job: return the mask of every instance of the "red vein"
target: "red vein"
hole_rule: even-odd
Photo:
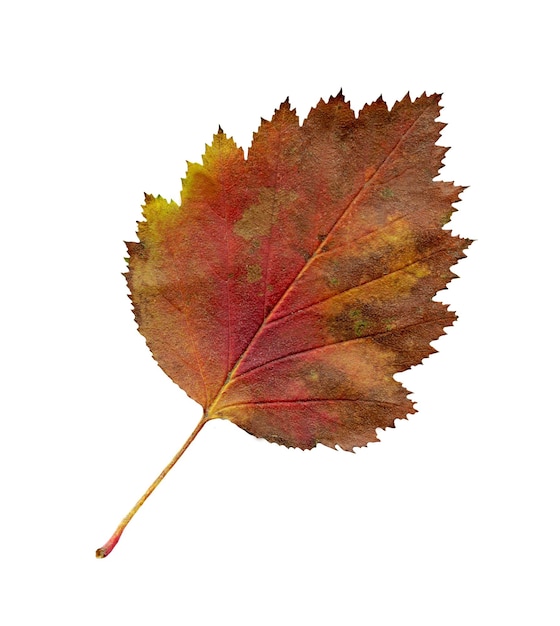
[[[417,118],[409,126],[395,145],[383,160],[381,164],[363,184],[346,206],[331,227],[326,236],[320,243],[295,278],[282,295],[268,315],[267,320],[272,316],[301,277],[307,270],[317,256],[322,253],[324,248],[342,221],[348,214],[352,207],[357,201],[359,197],[370,184],[374,180],[378,178],[379,174],[389,161],[392,156],[416,124],[421,118],[428,108],[427,105]]]
[[[279,406],[295,404],[313,404],[333,402],[346,402],[372,404],[387,406],[401,406],[401,404],[396,402],[391,402],[372,399],[354,398],[311,398],[307,399],[276,400],[266,401],[255,401],[240,403],[236,403],[219,408],[221,412],[227,409],[249,407],[249,406],[272,405],[277,405]]]
[[[387,222],[382,226],[363,234],[359,237],[355,239],[345,241],[333,247],[329,247],[329,249],[322,252],[322,256],[324,257],[336,252],[340,252],[341,249],[358,244],[373,235],[377,235],[395,223],[407,217],[416,211],[416,207],[413,207],[412,209],[403,213],[397,217]]]
[[[316,249],[303,266],[298,274],[272,308],[255,333],[237,360],[226,379],[221,389],[208,410],[209,414],[227,387],[234,378],[237,370],[270,318],[282,303],[300,278],[307,270],[315,258],[320,254],[333,233],[347,214],[365,188],[374,180],[379,177],[379,174],[387,164],[395,152],[410,132],[429,108],[425,106],[418,116],[409,126],[383,160],[379,167],[373,173],[364,183],[361,188],[357,191],[331,227],[325,238],[319,244]]]
[[[390,271],[379,276],[373,278],[358,285],[353,286],[326,297],[321,300],[316,301],[304,307],[300,308],[294,313],[288,313],[281,317],[277,317],[268,324],[271,325],[278,323],[288,317],[299,314],[312,308],[321,305],[330,300],[332,300],[356,290],[358,290],[375,282],[397,273],[405,270],[417,264],[425,261],[444,252],[450,251],[447,248],[443,248],[432,252],[432,253],[396,269]]]
[[[365,341],[400,332],[407,329],[433,323],[450,321],[448,317],[438,317],[438,318],[414,322],[388,330],[336,341],[295,351],[291,353],[269,360],[239,374],[236,378],[238,380],[252,374],[256,371],[279,362],[303,355],[327,349],[335,349],[344,344],[355,343]]]

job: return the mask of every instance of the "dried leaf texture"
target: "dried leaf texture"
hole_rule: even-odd
[[[207,419],[226,418],[256,436],[288,446],[310,448],[319,443],[348,450],[376,440],[376,428],[385,428],[414,411],[406,389],[392,377],[435,352],[431,344],[455,319],[454,313],[432,299],[455,275],[450,271],[470,242],[444,230],[462,189],[450,183],[435,181],[446,149],[436,145],[443,124],[435,121],[440,114],[439,95],[423,96],[412,102],[408,96],[389,110],[381,99],[363,108],[357,117],[341,93],[311,110],[302,125],[286,100],[268,122],[263,120],[245,160],[243,151],[220,130],[198,164],[189,164],[179,204],[148,196],[138,231],[139,243],[128,243],[130,259],[127,277],[138,325],[159,365],[192,398],[202,405]]]

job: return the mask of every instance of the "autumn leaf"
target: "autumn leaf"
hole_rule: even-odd
[[[408,95],[389,110],[382,99],[364,107],[357,117],[341,93],[311,110],[302,125],[287,101],[257,130],[246,159],[242,150],[219,129],[200,164],[189,163],[179,204],[147,195],[137,243],[129,243],[129,269],[127,276],[137,324],[159,366],[204,409],[202,419],[189,439],[97,556],[107,556],[130,519],[209,419],[227,419],[254,435],[283,445],[309,449],[319,444],[349,450],[377,440],[376,428],[386,428],[415,411],[406,389],[393,378],[435,351],[431,345],[455,319],[455,314],[432,297],[454,277],[451,269],[470,242],[442,228],[449,220],[462,187],[436,180],[446,149],[435,144],[444,125],[435,121],[440,111],[438,95],[423,96],[412,102]]]

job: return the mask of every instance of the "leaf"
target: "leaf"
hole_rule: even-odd
[[[199,428],[210,419],[225,418],[252,434],[280,444],[308,449],[319,443],[348,450],[377,440],[376,428],[386,428],[415,411],[407,392],[393,377],[436,351],[431,345],[455,319],[455,314],[432,297],[455,276],[450,270],[470,242],[443,229],[463,188],[436,180],[446,148],[435,145],[444,124],[434,121],[439,115],[439,95],[405,98],[389,110],[381,98],[355,114],[341,93],[311,110],[302,125],[286,100],[269,121],[263,120],[245,160],[243,151],[219,129],[200,164],[189,163],[179,204],[147,195],[137,243],[129,243],[129,270],[127,278],[138,326],[160,367],[205,410]]]
[[[422,97],[413,102],[407,97],[390,111],[381,99],[363,109],[357,118],[341,94],[312,110],[302,126],[286,100],[269,122],[263,121],[245,160],[243,151],[220,130],[206,151],[202,165],[190,164],[183,185],[180,205],[147,195],[138,243],[129,244],[130,264],[128,280],[138,326],[159,365],[188,395],[203,406],[206,419],[226,418],[254,435],[288,446],[310,448],[320,443],[349,450],[377,439],[375,431],[414,411],[405,389],[392,377],[435,351],[430,345],[456,317],[432,298],[453,276],[449,269],[462,255],[467,242],[440,227],[448,221],[461,188],[435,180],[445,149],[435,144],[444,125],[433,120],[439,115],[438,96]]]

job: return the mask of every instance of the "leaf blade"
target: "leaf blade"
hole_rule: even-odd
[[[204,407],[206,418],[227,418],[251,433],[285,445],[309,448],[319,443],[350,449],[376,440],[376,429],[388,427],[414,410],[406,390],[392,377],[435,351],[431,344],[457,316],[432,298],[455,276],[450,269],[463,255],[469,242],[443,229],[463,188],[435,181],[446,149],[436,145],[443,124],[439,123],[439,95],[404,98],[389,111],[382,99],[363,108],[357,118],[341,93],[312,109],[302,126],[287,100],[256,132],[246,161],[234,142],[218,132],[199,165],[189,164],[180,207],[159,199],[145,206],[146,222],[139,225],[140,244],[130,244],[129,284],[139,327],[158,362],[171,378]]]

